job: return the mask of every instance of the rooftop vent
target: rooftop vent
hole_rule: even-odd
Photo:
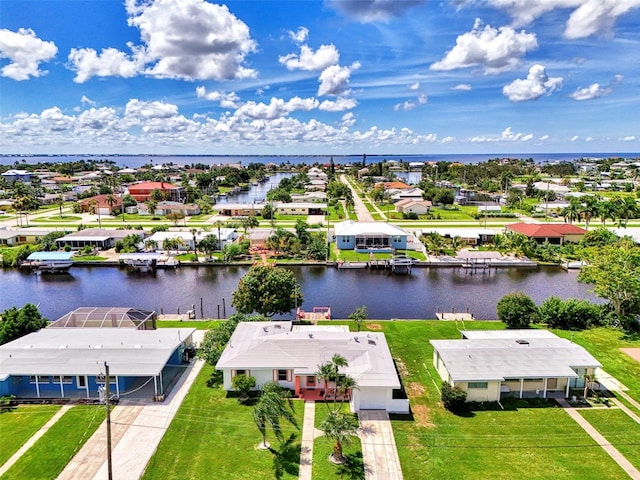
[[[527,340],[520,339],[516,340],[516,344],[517,343],[521,345],[529,345],[529,341]]]
[[[368,342],[369,345],[376,345],[376,344],[375,340],[369,339]]]
[[[358,337],[356,336],[355,338],[354,336],[354,340],[356,343],[360,343],[360,341]]]
[[[311,340],[313,337],[313,333],[309,333],[308,335]]]

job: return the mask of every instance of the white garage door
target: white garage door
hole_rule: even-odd
[[[378,388],[360,388],[360,409],[368,409],[385,410],[386,406],[387,390]]]

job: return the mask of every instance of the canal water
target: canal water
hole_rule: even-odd
[[[437,311],[467,311],[479,319],[496,319],[496,303],[507,293],[521,291],[528,295],[538,304],[553,295],[563,298],[581,298],[599,301],[590,291],[591,286],[577,282],[577,272],[568,272],[556,267],[541,267],[534,269],[501,268],[482,273],[471,273],[459,268],[415,268],[408,276],[394,275],[385,271],[353,270],[337,270],[332,267],[290,267],[299,281],[304,298],[302,307],[309,310],[316,306],[331,306],[333,318],[345,318],[358,307],[366,305],[369,319],[413,319],[434,318]],[[215,267],[183,266],[175,270],[159,270],[155,272],[133,272],[117,267],[87,267],[73,266],[69,274],[43,275],[15,269],[0,270],[0,310],[30,302],[38,305],[45,316],[53,320],[80,306],[127,306],[167,313],[185,312],[195,306],[197,316],[215,318],[233,313],[231,298],[240,278],[249,270],[248,266]],[[292,318],[293,310],[290,315],[278,316],[287,319]]]

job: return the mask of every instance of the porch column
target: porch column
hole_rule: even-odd
[[[520,393],[519,398],[522,399],[523,397],[523,388],[524,380],[522,377],[520,380]]]
[[[570,379],[568,378],[567,377],[567,382],[566,389],[565,398],[568,398],[569,396],[570,383]]]
[[[117,376],[115,377],[116,383],[116,396],[118,397],[120,396],[119,387],[119,377]]]
[[[35,375],[35,384],[36,388],[37,398],[40,398],[39,381],[38,383],[39,376],[37,375]]]
[[[163,382],[162,370],[159,375],[160,385],[160,392],[161,396],[163,393],[164,395]]]
[[[300,391],[300,377],[296,375],[295,378],[295,394],[298,395],[299,395]]]
[[[546,376],[544,379],[544,389],[543,398],[547,398],[547,382],[548,380]]]
[[[155,376],[153,377],[154,383],[154,395],[156,396],[158,395],[157,382],[157,376]]]
[[[63,379],[62,375],[59,376],[60,384],[61,394],[61,398],[64,398],[64,394]]]

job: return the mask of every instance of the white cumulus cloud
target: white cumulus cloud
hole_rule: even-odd
[[[536,35],[522,31],[518,32],[510,27],[493,28],[489,25],[484,26],[480,19],[476,19],[473,29],[459,36],[454,47],[446,53],[443,59],[430,65],[430,69],[446,71],[475,66],[481,66],[486,74],[495,74],[514,69],[519,63],[521,57],[538,46]]]
[[[233,15],[226,6],[212,4],[202,0],[158,0],[150,1],[126,0],[129,25],[139,29],[142,45],[129,44],[132,53],[125,53],[113,48],[106,48],[99,54],[92,48],[72,49],[69,58],[69,68],[76,72],[75,82],[82,83],[95,76],[116,76],[129,77],[140,74],[161,78],[169,78],[189,80],[227,80],[254,77],[257,72],[242,65],[246,56],[257,48],[246,24]]]
[[[303,43],[307,40],[309,32],[309,31],[306,27],[300,26],[296,32],[290,31],[288,31],[288,33],[289,37],[297,43]]]
[[[320,84],[318,91],[318,96],[328,95],[333,96],[344,95],[349,93],[348,87],[352,70],[356,70],[361,67],[359,62],[356,62],[350,66],[342,67],[338,65],[333,65],[325,69],[321,74],[318,80]]]
[[[335,101],[327,100],[322,101],[317,108],[322,111],[335,112],[339,112],[353,109],[359,104],[355,99],[351,98],[339,97]]]
[[[177,105],[167,103],[160,101],[151,101],[149,102],[136,99],[131,99],[127,104],[125,108],[125,116],[129,118],[143,118],[148,119],[152,118],[159,119],[166,119],[171,117],[177,115],[178,111]]]
[[[452,87],[452,90],[463,91],[468,91],[472,90],[472,86],[469,84],[459,84]]]
[[[562,86],[563,80],[561,77],[549,77],[544,66],[537,63],[531,67],[525,79],[517,79],[503,87],[503,93],[510,101],[517,102],[528,101],[537,99],[543,95],[548,95]]]
[[[318,107],[318,100],[314,98],[305,98],[295,97],[287,101],[273,97],[269,104],[252,102],[254,101],[247,102],[241,106],[235,111],[234,116],[238,118],[247,118],[263,120],[272,120],[284,117],[295,111],[309,111]]]
[[[314,52],[311,48],[306,45],[301,46],[299,55],[293,53],[279,57],[279,63],[285,65],[290,70],[295,70],[297,69],[311,71],[318,71],[323,70],[329,66],[337,64],[339,60],[339,52],[333,44],[328,45],[322,45]]]
[[[233,109],[237,108],[240,100],[239,96],[235,92],[231,92],[227,93],[218,91],[207,91],[204,86],[200,86],[196,88],[196,94],[198,98],[202,98],[219,103],[221,107],[226,108]]]
[[[591,100],[597,98],[608,95],[612,91],[611,87],[601,87],[599,83],[594,83],[590,85],[590,86],[578,89],[569,95],[573,100],[580,101]]]
[[[0,58],[8,59],[9,63],[0,69],[0,75],[18,81],[23,81],[33,77],[39,77],[47,72],[39,70],[40,63],[50,61],[57,53],[58,49],[54,42],[50,41],[45,41],[37,37],[36,33],[30,29],[21,28],[16,32],[6,29],[0,29]]]

